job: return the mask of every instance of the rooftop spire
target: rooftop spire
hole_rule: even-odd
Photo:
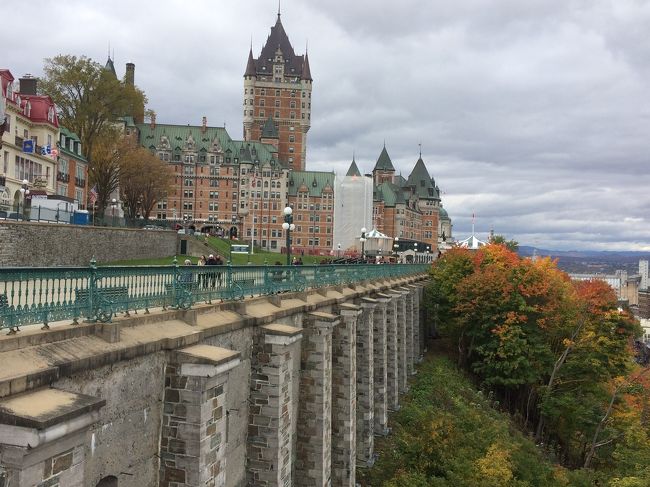
[[[281,11],[281,0],[278,0],[278,21],[280,21]]]
[[[417,145],[419,145],[419,156],[421,160],[422,152],[422,146],[421,142]]]
[[[252,49],[252,45],[249,52],[249,54],[246,69],[244,76],[246,77],[249,76],[256,76],[256,69],[255,62],[253,56]]]

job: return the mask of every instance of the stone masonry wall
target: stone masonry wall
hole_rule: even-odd
[[[170,231],[152,231],[133,229],[99,227],[72,225],[0,221],[0,266],[87,266],[93,257],[99,262],[134,259],[164,257],[175,255],[177,247],[177,233]]]

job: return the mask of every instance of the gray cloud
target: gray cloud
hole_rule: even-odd
[[[416,0],[386,2],[371,0],[311,2],[283,1],[282,21],[297,52],[302,53],[307,40],[314,81],[312,127],[309,134],[308,165],[310,169],[346,171],[354,151],[361,171],[370,172],[384,142],[398,170],[407,176],[418,157],[418,143],[422,143],[424,160],[444,193],[443,199],[460,237],[470,232],[472,211],[477,214],[476,228],[485,235],[491,228],[521,242],[554,248],[650,249],[649,212],[650,207],[648,134],[650,127],[650,45],[647,41],[647,27],[650,23],[650,3],[636,0],[466,0],[455,2]],[[136,81],[146,92],[160,122],[198,124],[204,114],[211,125],[225,124],[233,137],[241,137],[242,109],[242,76],[251,39],[256,57],[275,20],[275,3],[259,0],[212,2],[208,1],[110,2],[72,0],[56,3],[32,0],[32,6],[53,28],[42,28],[37,36],[23,36],[21,22],[8,22],[0,33],[5,66],[16,75],[41,72],[43,58],[62,53],[85,54],[103,63],[109,40],[114,48],[119,73],[128,61],[136,62]],[[65,27],[74,12],[74,29]]]

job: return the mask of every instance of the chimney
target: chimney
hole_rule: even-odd
[[[202,125],[201,132],[204,133],[206,132],[207,128],[207,118],[208,117],[204,116],[202,118]]]
[[[150,127],[152,130],[155,129],[156,125],[156,117],[155,113],[151,113],[150,120]]]
[[[135,64],[133,63],[127,63],[126,66],[125,80],[125,84],[129,86],[134,86],[134,80]]]
[[[19,80],[19,90],[20,94],[29,95],[37,95],[37,79],[30,74],[26,74],[21,78]]]

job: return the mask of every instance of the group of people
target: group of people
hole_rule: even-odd
[[[198,274],[198,283],[201,288],[216,287],[217,281],[221,287],[222,281],[222,272],[202,272]],[[219,266],[224,265],[223,259],[218,254],[216,257],[211,253],[206,259],[206,255],[202,255],[197,264],[199,266]],[[186,283],[192,281],[192,273],[188,273],[182,276],[181,280]],[[183,262],[187,266],[193,265],[192,264],[191,260],[187,259]]]

